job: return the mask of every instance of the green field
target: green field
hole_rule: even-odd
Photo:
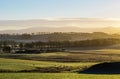
[[[88,74],[84,74],[70,73],[0,73],[0,79],[120,79],[120,75],[100,75]]]
[[[65,52],[56,52],[52,53],[54,52],[49,53],[33,54],[3,54],[5,53],[1,54],[0,53],[0,58],[6,58],[19,59],[30,60],[45,61],[60,62],[98,62],[113,61],[120,61],[120,50],[118,49],[100,49],[98,50],[73,50]]]
[[[77,72],[77,71],[81,71],[90,67],[96,64],[106,61],[110,60],[111,61],[120,61],[119,59],[120,54],[120,50],[118,49],[101,49],[99,50],[79,50],[73,51],[75,50],[68,52],[60,52],[50,53],[32,54],[9,54],[1,53],[0,56],[0,79],[120,79],[120,75],[118,74],[82,74]],[[76,61],[66,61],[67,59],[74,60]],[[62,61],[55,61],[57,60],[61,60]],[[41,69],[42,69],[44,70],[41,71]],[[63,61],[64,58],[65,61],[64,61]],[[44,71],[45,69],[45,72],[42,71]],[[26,71],[27,69],[27,73]],[[36,71],[37,69],[37,73]],[[56,59],[57,58],[59,59]]]
[[[48,68],[48,69],[52,67],[58,67],[56,68],[63,67],[67,67],[65,68],[69,67],[73,69],[73,70],[76,69],[82,69],[93,65],[97,63],[86,63],[88,62],[84,63],[77,62],[75,63],[67,63],[53,62],[39,61],[25,60],[14,59],[10,59],[0,58],[0,70],[4,71],[4,70],[8,71],[7,70],[11,71],[15,71],[28,70],[33,70],[39,67],[42,68]]]
[[[0,58],[0,70],[9,70],[13,71],[28,70],[33,70],[37,67],[44,67],[42,68],[47,67],[49,68],[50,67],[58,66],[56,67],[63,66],[72,67],[79,68],[79,70],[93,65],[97,63],[86,63],[88,62],[84,63],[83,62],[81,63],[82,62],[72,63],[67,63],[53,62],[37,61],[27,60],[11,59]],[[83,76],[83,79],[85,75],[79,74],[76,73],[78,72],[70,72],[54,73],[38,73],[40,72],[36,73],[17,73],[19,72],[15,73],[8,73],[6,72],[2,73],[1,71],[0,75],[0,79],[71,79],[71,77],[76,79],[78,78],[82,78]],[[86,76],[85,78],[87,78]]]

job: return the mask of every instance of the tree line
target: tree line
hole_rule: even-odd
[[[90,47],[103,46],[107,46],[111,45],[120,44],[120,39],[110,38],[106,38],[108,39],[95,39],[89,40],[75,41],[56,41],[42,42],[38,42],[26,43],[24,46],[28,48],[43,48],[41,47],[48,48],[58,48],[73,47]]]
[[[23,42],[19,43],[14,41],[0,41],[0,50],[2,50],[4,52],[8,52],[8,53],[17,48],[17,49],[21,49],[22,50],[32,48],[39,49],[43,50],[42,49],[50,50],[48,49],[55,49],[53,48],[57,49],[55,48],[59,49],[58,48],[62,49],[72,47],[93,47],[104,46],[108,46],[118,44],[120,44],[120,39],[111,38],[108,38],[104,39],[93,39],[89,40],[75,41],[55,41],[41,42],[42,41],[37,42],[25,43],[21,43]]]

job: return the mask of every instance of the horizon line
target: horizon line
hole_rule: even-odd
[[[120,21],[120,18],[111,18],[97,17],[80,17],[76,18],[78,17],[74,17],[72,18],[73,17],[67,18],[62,17],[60,18],[41,18],[37,19],[39,18],[27,19],[0,19],[0,21],[16,21],[25,20],[23,21],[32,20],[54,20],[52,21],[57,20],[76,20],[79,19],[77,20],[82,19],[92,19],[103,20],[107,20],[116,21]]]

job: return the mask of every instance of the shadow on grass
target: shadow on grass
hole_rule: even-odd
[[[120,74],[120,62],[107,62],[103,63],[97,64],[89,68],[82,71],[79,71],[80,75],[81,73],[86,74]]]
[[[59,66],[57,67],[36,67],[35,69],[29,70],[22,70],[16,71],[12,70],[8,70],[2,69],[4,70],[0,69],[0,73],[34,73],[32,72],[41,73],[60,73],[66,71],[70,72],[71,71],[77,68],[65,66]]]

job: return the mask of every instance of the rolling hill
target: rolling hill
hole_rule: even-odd
[[[93,18],[62,18],[60,19],[44,19],[28,20],[0,20],[0,33],[10,33],[8,34],[15,33],[24,33],[41,32],[97,32],[114,33],[120,33],[120,28],[117,28],[120,26],[119,21],[107,19]]]

